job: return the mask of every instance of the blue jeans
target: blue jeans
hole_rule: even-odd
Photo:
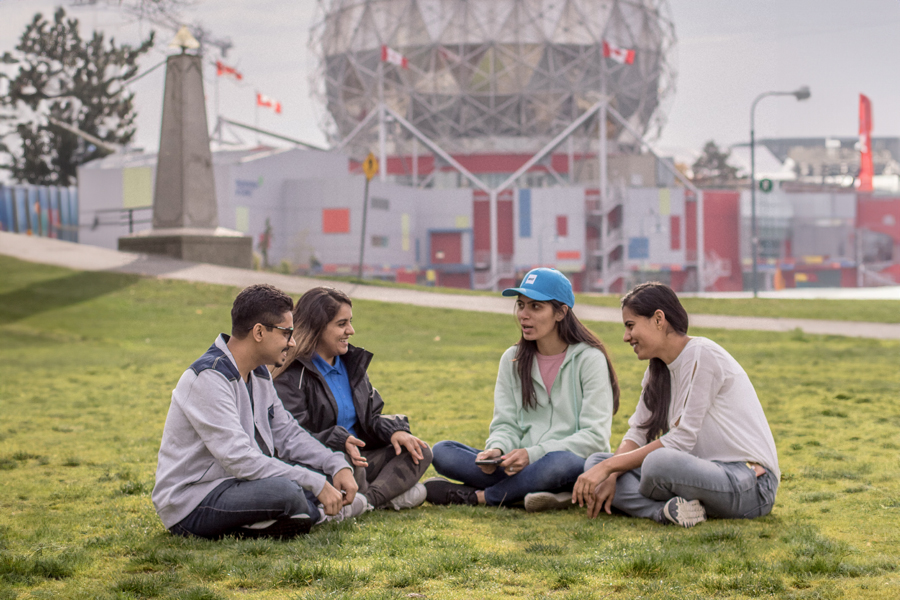
[[[523,500],[526,494],[541,491],[570,491],[578,477],[583,472],[585,460],[573,453],[565,451],[551,452],[514,475],[509,476],[499,467],[493,474],[487,475],[475,463],[475,457],[481,451],[454,441],[443,441],[433,445],[433,465],[439,474],[484,491],[486,504],[494,506],[504,504],[509,505]]]
[[[630,516],[648,518],[664,523],[668,522],[662,514],[662,508],[667,501],[674,497],[700,501],[710,517],[726,519],[753,518],[768,514],[773,508],[778,482],[770,470],[759,477],[743,462],[726,463],[701,459],[677,450],[660,448],[647,455],[641,467],[619,474],[612,506]],[[585,463],[585,471],[614,455],[610,453],[597,453],[590,456]]]
[[[316,495],[291,480],[280,476],[252,481],[233,479],[226,480],[210,492],[190,514],[169,529],[173,533],[188,537],[218,538],[234,531],[245,525],[305,513],[317,521],[320,517]]]

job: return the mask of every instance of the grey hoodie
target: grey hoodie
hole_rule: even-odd
[[[341,453],[332,452],[298,425],[295,419],[285,410],[274,389],[268,370],[263,366],[253,370],[250,376],[253,392],[253,407],[246,385],[240,376],[233,357],[227,347],[228,335],[222,334],[202,357],[183,373],[173,393],[161,443],[152,501],[165,527],[169,528],[181,521],[216,487],[227,479],[255,480],[276,477],[285,477],[318,495],[324,487],[326,477],[310,468],[333,476],[342,469],[350,468]],[[255,439],[254,424],[265,446],[265,453]]]

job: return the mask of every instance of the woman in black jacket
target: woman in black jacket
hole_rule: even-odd
[[[348,344],[348,340],[355,332],[352,326],[352,303],[347,294],[333,288],[319,287],[308,291],[298,301],[294,310],[294,338],[296,343],[284,365],[274,371],[274,385],[285,407],[302,426],[329,448],[344,452],[354,467],[359,490],[375,508],[412,508],[424,502],[427,490],[418,481],[431,463],[432,453],[427,444],[411,434],[407,417],[403,415],[382,415],[383,401],[377,390],[371,385],[366,372],[373,355],[365,350]]]

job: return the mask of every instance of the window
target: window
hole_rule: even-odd
[[[388,211],[389,209],[390,203],[389,199],[376,197],[371,198],[371,206],[373,209],[380,210]]]
[[[568,220],[566,215],[558,215],[556,218],[556,233],[557,237],[568,237]]]
[[[386,248],[389,244],[389,239],[387,236],[383,236],[373,235],[371,238],[371,245],[374,247],[382,247]]]

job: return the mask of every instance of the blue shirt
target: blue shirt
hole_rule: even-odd
[[[330,389],[336,401],[338,410],[337,425],[343,427],[352,435],[357,436],[354,428],[357,421],[357,417],[351,391],[348,374],[340,356],[336,356],[334,366],[330,365],[317,354],[313,355],[312,363],[324,378]]]

